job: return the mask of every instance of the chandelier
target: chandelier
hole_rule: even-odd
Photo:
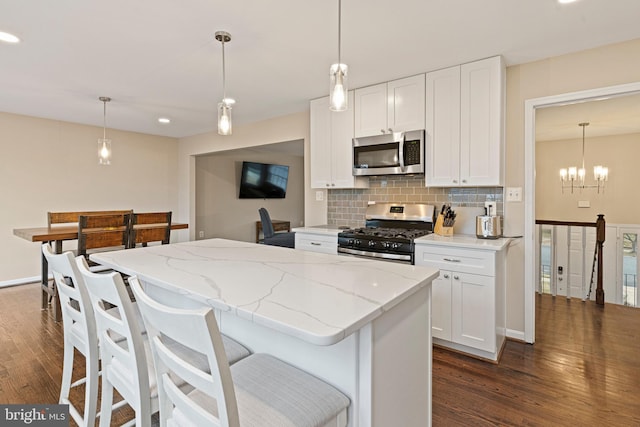
[[[601,165],[594,166],[594,178],[597,184],[585,185],[585,177],[586,173],[585,166],[585,128],[590,124],[587,122],[577,124],[582,128],[582,166],[578,168],[574,166],[560,169],[560,175],[562,187],[562,191],[564,194],[564,189],[570,189],[572,194],[575,187],[581,190],[585,188],[597,188],[597,192],[600,193],[601,188],[604,190],[605,181],[608,181],[608,168]]]

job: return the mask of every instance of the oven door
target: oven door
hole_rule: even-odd
[[[353,176],[368,175],[386,175],[424,173],[424,130],[401,132],[353,139]]]

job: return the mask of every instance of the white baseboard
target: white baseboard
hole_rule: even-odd
[[[525,335],[523,331],[520,331],[508,329],[506,331],[506,335],[508,338],[520,341],[525,342]]]
[[[27,284],[40,282],[42,277],[38,276],[34,276],[32,277],[22,278],[4,281],[0,281],[0,288],[14,286]]]

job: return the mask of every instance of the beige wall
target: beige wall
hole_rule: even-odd
[[[13,236],[13,228],[47,226],[47,211],[130,209],[142,211],[165,210],[177,211],[177,139],[107,129],[107,136],[113,140],[113,163],[107,167],[97,165],[97,139],[102,136],[103,128],[4,113],[0,113],[0,145],[2,152],[0,159],[0,257],[0,285],[22,279],[40,276],[40,245]]]
[[[510,67],[507,68],[506,157],[506,187],[523,187],[524,192],[532,192],[531,188],[524,188],[525,178],[524,135],[524,104],[526,100],[571,92],[610,86],[640,81],[640,39]],[[524,243],[520,240],[509,249],[508,259],[507,304],[507,328],[511,331],[524,331]],[[524,218],[525,208],[523,202],[505,202],[505,235],[522,235],[524,231]]]
[[[317,201],[315,196],[317,191],[310,188],[309,163],[309,110],[244,126],[234,126],[233,135],[229,136],[221,136],[214,132],[182,138],[179,145],[179,211],[182,218],[187,218],[192,225],[196,223],[196,156],[201,155],[296,140],[304,140],[304,151],[305,175],[304,179],[305,197],[304,203],[305,225],[314,225],[327,224],[327,203],[326,190],[318,190],[325,193],[321,201]],[[190,239],[195,241],[196,229],[190,228]]]
[[[304,158],[275,151],[256,150],[248,148],[208,155],[198,156],[196,160],[196,219],[195,223],[196,237],[201,230],[206,238],[218,237],[249,242],[255,242],[255,225],[259,218],[258,209],[265,206],[272,219],[289,220],[292,227],[300,226],[304,219]],[[249,161],[289,165],[289,175],[285,199],[238,199],[242,161]]]
[[[635,224],[640,222],[640,200],[637,196],[637,186],[640,181],[640,170],[637,159],[640,158],[640,134],[628,134],[586,138],[585,149],[586,184],[594,184],[592,171],[595,164],[606,165],[610,171],[609,181],[605,183],[605,189],[598,193],[596,188],[589,188],[582,190],[574,189],[573,193],[567,188],[562,192],[559,176],[559,168],[573,166],[581,167],[582,139],[536,142],[536,219],[594,222],[598,214],[604,214],[607,223],[624,224]],[[578,208],[578,201],[588,201],[591,208]]]

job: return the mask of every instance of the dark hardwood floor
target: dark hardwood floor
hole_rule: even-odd
[[[499,364],[495,365],[438,348],[434,350],[433,377],[433,426],[640,426],[640,310],[607,304],[604,308],[589,303],[544,295],[536,298],[537,337],[535,346],[508,340]],[[0,403],[55,403],[58,399],[62,362],[62,325],[54,322],[49,312],[40,310],[40,290],[37,284],[0,289]],[[120,424],[131,416],[131,411],[125,408],[114,415],[113,424]],[[72,396],[72,401],[81,401],[83,389],[79,388]],[[76,359],[83,365],[82,356]]]

